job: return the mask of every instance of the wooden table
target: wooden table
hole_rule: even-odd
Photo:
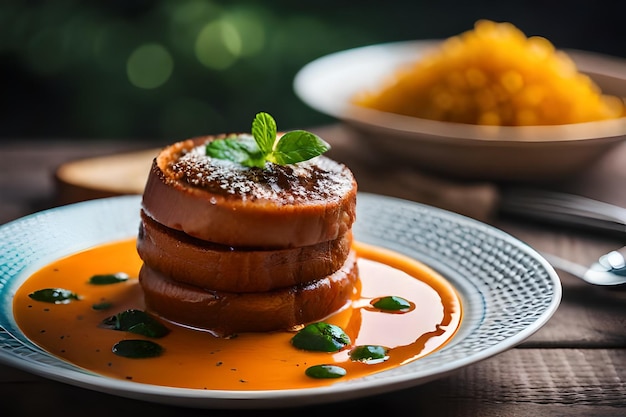
[[[626,291],[593,287],[566,273],[559,272],[563,285],[562,303],[552,319],[539,331],[520,345],[494,357],[459,370],[450,376],[406,390],[358,400],[298,409],[268,410],[254,413],[276,416],[297,414],[302,415],[359,415],[353,412],[390,416],[396,415],[525,416],[626,416]],[[499,216],[492,206],[497,200],[497,189],[492,183],[467,184],[432,178],[415,170],[389,171],[383,163],[366,164],[359,152],[355,134],[339,124],[314,129],[334,145],[331,156],[348,164],[355,172],[361,190],[399,196],[463,211],[464,205],[457,202],[483,192],[483,202],[473,202],[474,212],[465,213],[490,223],[535,247],[581,263],[590,263],[603,253],[626,244],[623,237],[597,234]],[[0,144],[0,224],[30,213],[66,202],[59,199],[53,173],[60,164],[79,158],[106,155],[164,145],[152,142],[53,140],[13,140]],[[177,408],[117,397],[51,381],[5,365],[0,365],[0,399],[3,417],[30,416],[58,412],[67,417],[87,414],[93,417],[122,415],[171,416],[227,415],[233,411]],[[598,198],[626,207],[626,142],[596,164],[568,181],[552,185]],[[408,181],[425,180],[414,189],[392,186],[398,175],[411,176]],[[451,191],[454,198],[447,200],[430,194],[433,188]]]

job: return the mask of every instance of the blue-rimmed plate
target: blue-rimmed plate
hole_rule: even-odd
[[[0,226],[0,362],[58,381],[119,396],[190,407],[242,409],[299,406],[364,397],[420,384],[440,377],[514,347],[542,327],[558,307],[561,297],[560,281],[551,266],[533,249],[502,231],[479,222],[450,212],[403,200],[362,193],[358,197],[357,221],[354,227],[355,239],[406,254],[428,265],[442,274],[460,293],[464,314],[459,331],[444,348],[409,364],[363,378],[317,388],[263,391],[227,391],[186,389],[149,385],[109,378],[88,372],[56,358],[33,345],[22,333],[14,321],[12,310],[12,298],[19,286],[34,272],[56,259],[93,246],[135,236],[138,231],[140,196],[128,196],[89,201],[40,212]]]

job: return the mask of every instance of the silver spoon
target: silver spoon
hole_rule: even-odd
[[[554,267],[577,277],[591,284],[602,286],[614,286],[626,284],[626,247],[621,248],[610,252],[602,256],[594,263],[590,267],[586,267],[551,254],[541,252],[541,255]]]

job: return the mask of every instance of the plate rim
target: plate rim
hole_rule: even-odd
[[[560,281],[555,271],[540,254],[520,240],[492,226],[456,213],[399,198],[359,192],[358,197],[360,204],[372,204],[383,201],[390,204],[416,208],[440,215],[464,225],[475,227],[504,239],[521,248],[538,262],[549,278],[553,291],[550,303],[535,321],[514,336],[471,355],[462,360],[454,360],[441,367],[435,372],[415,372],[394,376],[393,380],[376,383],[376,373],[373,378],[374,382],[366,379],[353,380],[316,388],[285,390],[235,391],[219,390],[202,390],[157,386],[116,379],[61,366],[63,362],[36,348],[25,346],[0,325],[0,331],[8,334],[17,341],[15,347],[38,350],[37,354],[47,356],[60,363],[55,366],[18,356],[13,351],[0,344],[0,362],[53,380],[118,396],[187,407],[237,409],[293,407],[354,399],[365,395],[380,394],[417,385],[440,378],[461,368],[493,356],[517,345],[541,328],[552,316],[560,304],[562,293]],[[24,227],[31,221],[44,217],[92,212],[96,210],[128,210],[136,206],[137,225],[139,220],[140,195],[135,195],[92,200],[49,209],[23,217],[0,226],[0,236],[10,229]],[[6,282],[0,282],[0,296],[9,289],[10,279],[17,280],[16,274]],[[427,356],[437,355],[454,347],[455,338],[442,349]],[[36,269],[52,260],[43,258],[32,268]],[[0,261],[7,246],[5,242],[0,245]],[[4,315],[7,305],[0,309],[0,316]],[[135,234],[129,228],[127,238]],[[108,237],[102,243],[113,240]],[[100,243],[90,242],[90,246]]]

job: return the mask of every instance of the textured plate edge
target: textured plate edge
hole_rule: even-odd
[[[27,362],[0,350],[0,360],[12,366],[50,379],[93,390],[118,396],[166,404],[200,408],[239,409],[264,408],[287,408],[355,399],[367,395],[375,395],[422,384],[450,374],[463,367],[491,357],[517,345],[541,328],[555,312],[561,300],[562,290],[558,276],[550,264],[529,246],[501,230],[461,215],[406,200],[360,192],[361,201],[369,199],[382,200],[394,203],[420,206],[427,210],[434,211],[457,221],[477,227],[507,239],[516,245],[523,244],[527,252],[538,260],[553,280],[554,296],[550,305],[532,325],[512,338],[468,357],[465,361],[454,361],[448,365],[425,375],[406,375],[381,384],[363,383],[357,380],[319,388],[296,390],[266,391],[210,391],[211,395],[207,397],[207,391],[154,386],[112,379],[72,370],[59,373],[57,369],[35,362]],[[114,200],[123,198],[136,200],[136,205],[139,209],[139,195],[130,197],[117,197],[78,203],[41,212],[26,217],[36,216],[56,210],[87,210],[90,204],[115,204]],[[24,218],[9,223],[21,222]],[[439,354],[436,352],[428,356]]]

